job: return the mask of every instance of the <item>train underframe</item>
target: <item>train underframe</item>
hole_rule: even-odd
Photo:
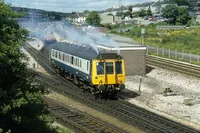
[[[77,77],[74,75],[64,70],[62,70],[59,68],[55,66],[53,66],[54,69],[56,73],[57,73],[68,80],[72,82],[78,86],[82,89],[83,89],[84,92],[89,92],[95,95],[95,96],[102,97],[115,97],[118,91],[119,92],[121,90],[119,86],[120,85],[107,85],[103,84],[97,85],[93,85],[90,83],[86,81],[81,78]]]

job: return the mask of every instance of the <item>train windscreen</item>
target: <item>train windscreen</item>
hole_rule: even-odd
[[[100,75],[104,74],[104,62],[98,62],[96,66],[97,66],[97,74]]]
[[[122,74],[122,62],[116,62],[115,67],[116,65],[116,74]]]
[[[113,68],[113,62],[106,62],[106,73],[109,74],[113,74],[114,73]]]

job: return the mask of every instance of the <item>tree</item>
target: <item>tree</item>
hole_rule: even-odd
[[[166,7],[162,9],[162,16],[168,19],[168,21],[170,24],[174,24],[175,25],[177,20],[178,14],[178,7],[174,5],[167,5]]]
[[[188,0],[169,0],[172,2],[176,3],[178,6],[183,5],[189,5],[189,4]]]
[[[83,11],[84,14],[89,14],[91,12],[88,10]]]
[[[24,133],[55,132],[55,129],[52,128],[50,122],[47,122],[48,111],[43,101],[42,96],[45,92],[44,86],[42,86],[34,80],[34,76],[30,73],[26,67],[27,63],[27,58],[20,50],[20,48],[26,39],[28,34],[26,30],[20,27],[16,19],[20,16],[16,13],[12,11],[10,7],[2,2],[0,2],[0,11],[1,9],[0,16],[0,130],[5,132],[10,130],[13,133],[23,132]]]
[[[139,17],[143,17],[147,15],[145,10],[143,9],[142,9],[138,12],[137,13]]]
[[[124,12],[117,12],[116,15],[118,17],[124,18],[125,14]]]
[[[129,11],[127,11],[124,15],[124,17],[130,16],[130,18],[133,18],[132,13]]]
[[[89,25],[99,26],[101,21],[101,17],[99,15],[96,11],[91,11],[93,12],[90,12],[86,19],[86,23],[91,24]]]
[[[178,16],[177,21],[183,24],[183,25],[187,24],[190,19],[191,21],[191,16],[190,18],[188,11],[187,12],[186,8],[178,8]]]
[[[129,10],[132,14],[132,10],[133,6],[129,6],[128,8],[128,12]]]
[[[152,16],[152,12],[150,6],[147,11],[147,16]]]

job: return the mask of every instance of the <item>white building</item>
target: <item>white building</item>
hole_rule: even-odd
[[[86,20],[86,16],[82,13],[74,12],[72,12],[71,16],[70,14],[68,18],[65,18],[74,24],[78,25],[82,25],[85,21]]]
[[[156,1],[158,2],[151,2],[143,4],[139,4],[136,6],[132,8],[132,12],[137,12],[143,9],[146,10],[148,10],[150,8],[153,14],[155,14],[161,12],[163,8],[167,6],[168,5],[174,5],[178,6],[175,2],[171,1],[160,1],[162,2]]]

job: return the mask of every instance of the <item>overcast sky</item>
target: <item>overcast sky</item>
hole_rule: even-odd
[[[81,12],[85,10],[91,10],[89,11],[96,10],[102,10],[106,9],[115,5],[117,5],[118,1],[119,0],[3,0],[7,3],[9,3],[13,6],[22,7],[27,7],[31,8],[42,9],[52,11],[66,12],[70,12],[74,11]],[[154,1],[156,0],[122,0],[123,5],[140,3],[145,2]]]

